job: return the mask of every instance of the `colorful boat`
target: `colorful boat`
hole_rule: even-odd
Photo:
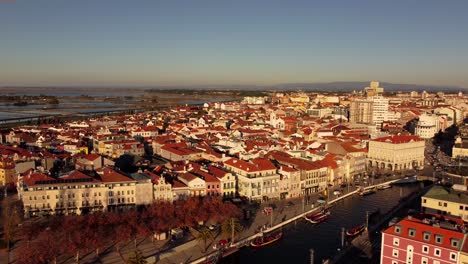
[[[255,248],[263,247],[264,246],[268,245],[277,241],[282,238],[283,233],[281,232],[278,233],[260,237],[251,242],[251,246]]]
[[[312,213],[306,215],[305,218],[311,219],[321,215],[327,211],[323,210],[321,211],[320,211]]]
[[[318,224],[325,221],[326,220],[331,216],[329,214],[325,214],[323,215],[309,220],[309,222],[311,222],[313,224]]]
[[[328,219],[330,215],[330,211],[329,210],[325,210],[320,212],[308,215],[305,216],[305,219],[311,223],[316,224],[320,223]]]
[[[358,226],[357,226],[353,228],[346,231],[346,235],[349,237],[353,237],[358,235],[364,231],[365,229],[365,225],[360,225]]]

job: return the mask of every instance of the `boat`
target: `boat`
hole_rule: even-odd
[[[324,214],[318,217],[308,220],[310,223],[314,224],[318,224],[325,221],[326,220],[330,217],[330,216],[329,212],[328,214]]]
[[[329,210],[322,210],[320,211],[311,213],[306,215],[305,218],[312,219],[321,215],[327,212]]]
[[[283,233],[281,232],[278,233],[260,237],[255,239],[251,242],[251,246],[255,248],[263,247],[264,246],[268,245],[277,241],[282,238]]]
[[[365,229],[365,225],[360,225],[358,226],[357,226],[353,228],[346,231],[346,235],[349,237],[353,237],[358,235],[364,231]]]
[[[386,185],[381,185],[376,188],[379,190],[383,190],[388,189],[393,187],[389,184],[384,184]]]
[[[323,211],[316,213],[308,215],[305,216],[305,219],[311,223],[316,224],[320,223],[328,219],[330,215],[330,211],[328,210],[323,210]]]
[[[359,193],[362,197],[363,196],[369,195],[375,193],[375,190],[373,189],[366,189],[368,190],[364,190]]]

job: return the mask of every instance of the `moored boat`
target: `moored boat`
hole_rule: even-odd
[[[328,210],[322,210],[324,211],[320,211],[320,212],[308,215],[305,216],[305,219],[311,223],[316,224],[320,223],[328,219],[330,215],[330,211]]]
[[[255,240],[251,242],[251,246],[255,248],[263,247],[264,246],[268,245],[277,241],[282,237],[283,234],[284,233],[280,232],[279,233],[267,235],[268,236],[263,236],[255,239]]]
[[[308,219],[312,219],[316,217],[320,216],[328,212],[328,210],[322,210],[320,211],[311,213],[306,215],[305,218]]]
[[[322,222],[323,222],[328,219],[330,215],[329,214],[325,214],[323,215],[322,215],[318,217],[311,219],[308,221],[311,222],[313,224],[318,224]]]
[[[346,231],[346,235],[349,237],[353,237],[358,235],[364,231],[365,229],[365,225],[360,225],[358,226],[357,226],[353,228]]]
[[[381,185],[376,188],[379,190],[383,190],[388,189],[393,187],[389,184],[384,184],[386,185]]]

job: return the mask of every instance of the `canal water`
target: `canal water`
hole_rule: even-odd
[[[421,189],[420,183],[402,186],[394,186],[389,189],[378,191],[377,193],[366,196],[354,195],[341,201],[337,202],[331,210],[331,217],[326,221],[315,226],[303,220],[299,220],[296,224],[293,223],[283,228],[284,234],[281,240],[272,244],[259,249],[254,249],[250,247],[243,248],[238,252],[220,261],[225,264],[248,263],[256,264],[263,263],[310,263],[310,256],[309,249],[314,249],[315,257],[315,263],[322,263],[322,260],[330,257],[336,254],[341,244],[341,228],[343,227],[347,229],[365,223],[366,215],[366,211],[372,212],[378,209],[383,213],[389,210],[398,204],[401,196],[406,196],[413,192]]]

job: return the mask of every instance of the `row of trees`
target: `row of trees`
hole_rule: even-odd
[[[32,221],[24,223],[20,228],[23,238],[23,242],[19,247],[16,255],[19,263],[55,263],[58,258],[74,257],[75,263],[79,263],[81,255],[94,251],[97,258],[99,259],[101,252],[107,248],[114,247],[124,263],[129,261],[122,255],[122,247],[133,241],[136,252],[138,241],[151,237],[152,242],[156,234],[166,233],[173,228],[184,228],[195,227],[201,222],[231,223],[236,218],[240,216],[240,210],[230,202],[226,203],[219,199],[209,197],[203,198],[194,197],[184,201],[172,203],[166,202],[156,202],[143,208],[121,212],[97,212],[92,214],[80,216],[55,216],[45,221]],[[240,228],[236,228],[233,232],[238,232]]]

